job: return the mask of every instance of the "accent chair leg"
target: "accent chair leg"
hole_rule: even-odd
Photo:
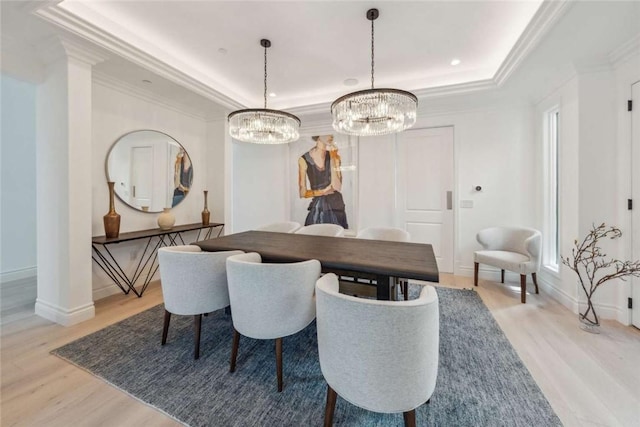
[[[415,410],[416,409],[409,411],[403,413],[405,427],[416,427],[416,423]]]
[[[276,360],[277,380],[278,388],[278,392],[282,392],[283,388],[282,360],[282,338],[276,338],[275,343]]]
[[[164,318],[163,331],[162,336],[161,345],[165,345],[166,343],[168,332],[169,325],[170,323],[171,313],[166,310],[165,309]]]
[[[331,427],[333,424],[333,417],[336,404],[337,394],[328,384],[327,389],[327,397],[326,402],[324,423],[324,427]]]
[[[403,282],[403,291],[404,299],[406,302],[409,298],[408,291],[408,279],[404,279]]]
[[[522,275],[521,273],[520,277],[521,287],[521,303],[526,303],[526,275]]]
[[[505,271],[504,269],[501,269],[501,283],[504,283]]]
[[[533,272],[535,273],[532,273],[532,277],[535,287],[536,294],[539,294],[539,291],[537,281],[537,273]]]
[[[230,365],[230,371],[231,373],[235,372],[236,366],[236,362],[238,350],[239,345],[240,335],[238,331],[234,329],[231,358]]]
[[[202,314],[197,314],[199,315],[194,315],[194,330],[195,334],[194,343],[194,359],[199,359],[200,351],[200,342],[201,330]]]
[[[478,279],[479,263],[475,262],[474,265],[474,286],[478,286]]]

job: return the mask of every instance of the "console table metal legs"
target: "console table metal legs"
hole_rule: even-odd
[[[186,245],[181,233],[198,230],[196,241],[200,241],[201,234],[204,240],[212,237],[214,228],[220,228],[215,237],[219,237],[224,228],[224,224],[211,224],[213,225],[196,227],[182,226],[168,231],[150,230],[146,233],[142,232],[126,233],[132,235],[130,239],[124,235],[120,238],[110,240],[97,238],[92,241],[93,254],[92,259],[103,272],[126,294],[133,292],[137,297],[141,297],[148,286],[159,267],[157,260],[157,251],[160,247],[169,246]],[[124,241],[142,240],[147,239],[146,244],[133,273],[128,275],[109,249],[109,245],[120,243]],[[147,271],[139,291],[135,287],[136,283]],[[208,230],[203,233],[204,228]]]

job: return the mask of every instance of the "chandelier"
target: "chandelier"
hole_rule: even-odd
[[[350,93],[335,100],[331,106],[331,111],[333,119],[333,128],[338,132],[349,135],[362,136],[378,136],[402,131],[409,128],[415,124],[418,99],[414,94],[403,90],[395,89],[374,89],[374,20],[378,18],[380,12],[376,9],[369,9],[366,15],[367,19],[371,21],[371,89]]]
[[[264,49],[264,108],[260,109],[245,109],[235,111],[228,115],[229,133],[232,138],[245,142],[260,144],[280,144],[289,143],[297,140],[299,136],[300,119],[294,115],[283,111],[267,109],[267,48],[271,47],[271,42],[266,39],[261,39],[260,44]]]

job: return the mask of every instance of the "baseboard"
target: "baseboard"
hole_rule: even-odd
[[[565,307],[574,313],[578,314],[578,302],[577,298],[558,288],[539,274],[537,278],[540,290]],[[594,307],[600,318],[605,319],[612,319],[618,321],[624,316],[620,308],[610,304],[594,303]],[[479,270],[479,279],[500,282],[500,269],[490,268],[481,268]],[[473,277],[474,272],[473,267],[463,266],[459,266],[457,274],[470,277]],[[519,284],[520,275],[513,272],[505,271],[505,281],[515,281]]]
[[[92,318],[95,316],[95,308],[93,302],[88,303],[70,310],[64,309],[56,305],[45,302],[38,298],[35,304],[35,314],[46,319],[64,326],[70,326]]]
[[[37,266],[31,267],[9,271],[0,273],[0,283],[4,283],[22,279],[33,278],[37,277]]]

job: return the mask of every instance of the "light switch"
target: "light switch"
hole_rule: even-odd
[[[460,207],[463,208],[473,208],[473,200],[461,200],[460,203]]]

